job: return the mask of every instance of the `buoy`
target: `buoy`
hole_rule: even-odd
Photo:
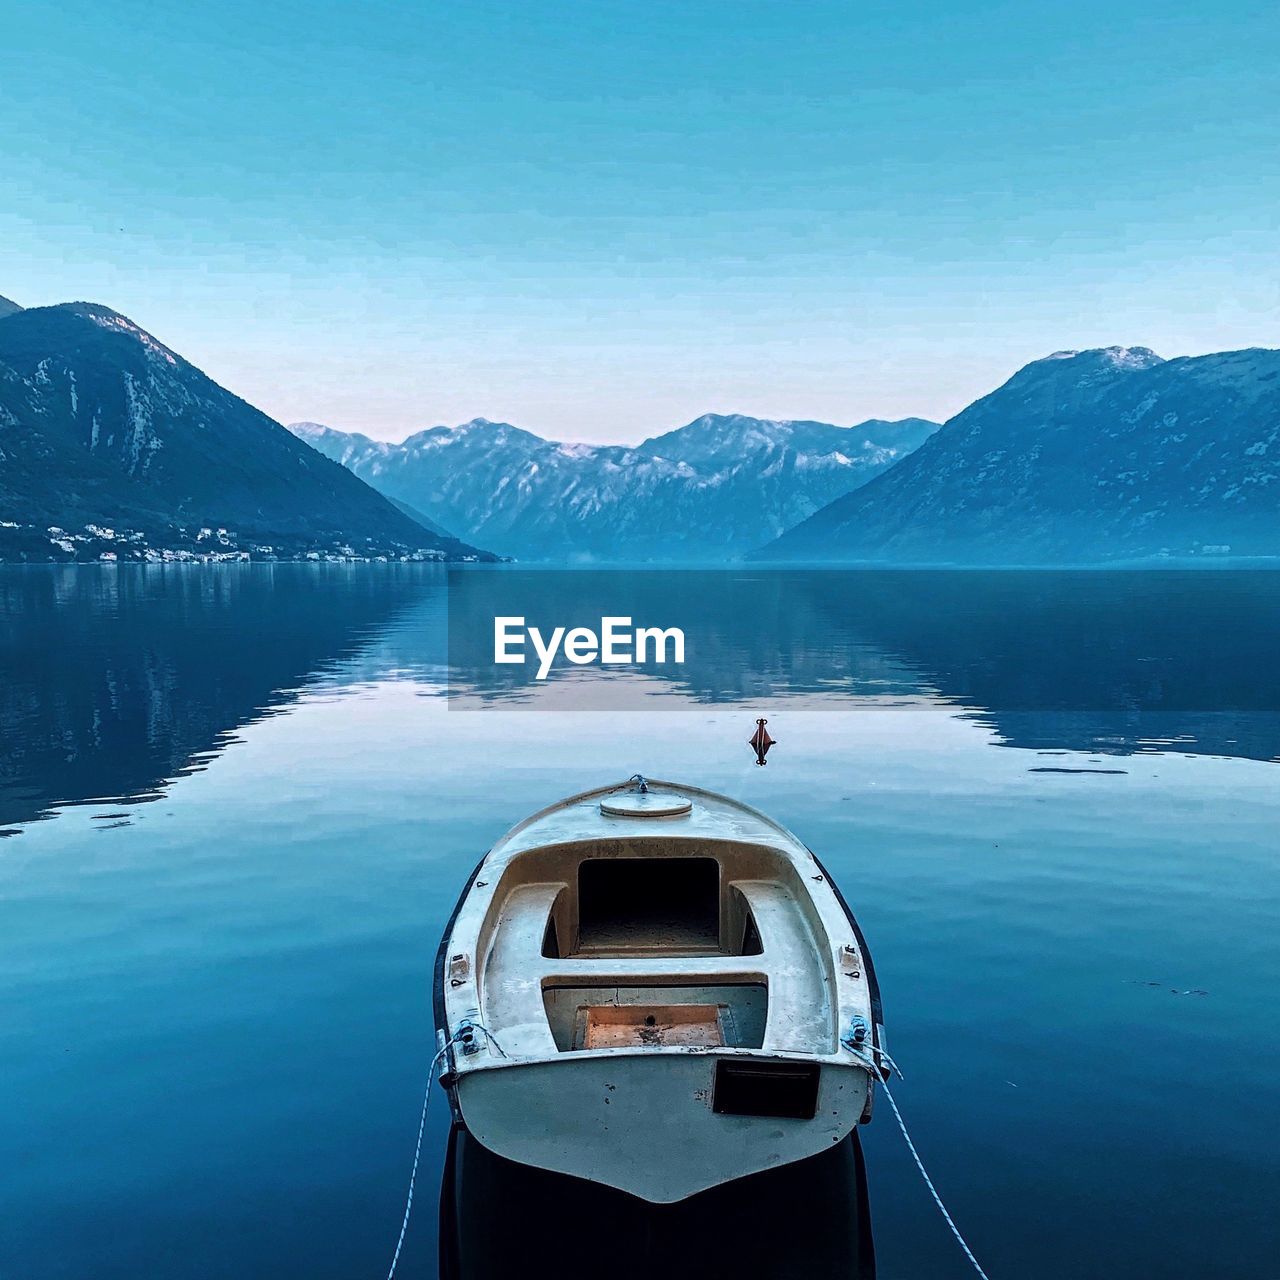
[[[762,767],[767,763],[766,756],[769,750],[775,743],[765,727],[767,722],[765,718],[758,718],[756,730],[749,742],[756,754],[756,763]]]

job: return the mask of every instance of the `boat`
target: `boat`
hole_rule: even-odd
[[[854,917],[819,860],[784,827],[747,805],[699,787],[635,778],[574,795],[536,813],[507,832],[477,866],[448,924],[437,956],[434,998],[438,1048],[454,1120],[485,1148],[508,1161],[613,1187],[653,1203],[672,1203],[744,1177],[820,1155],[870,1119],[877,1075],[886,1077],[881,1004],[870,955]]]

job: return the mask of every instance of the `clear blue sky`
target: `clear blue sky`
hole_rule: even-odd
[[[564,438],[634,440],[713,410],[852,422],[868,416],[950,415],[1028,360],[1058,348],[1117,343],[1149,345],[1168,355],[1280,342],[1279,18],[1273,2],[1018,2],[763,3],[723,0],[392,4],[0,2],[0,292],[26,305],[85,297],[121,309],[235,391],[281,419],[311,418],[392,438],[424,425],[488,415]]]

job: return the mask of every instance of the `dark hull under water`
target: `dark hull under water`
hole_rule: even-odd
[[[605,1275],[616,1280],[766,1280],[875,1280],[875,1263],[865,1165],[856,1131],[832,1150],[800,1162],[733,1181],[672,1204],[652,1204],[618,1190],[509,1161],[487,1150],[458,1123],[450,1134],[440,1200],[440,1280],[536,1280],[570,1274]]]

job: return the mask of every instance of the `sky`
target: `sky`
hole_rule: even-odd
[[[231,389],[282,421],[310,419],[388,439],[482,415],[567,440],[636,441],[713,411],[853,423],[869,417],[949,417],[1029,361],[1061,348],[1146,344],[1166,356],[1280,343],[1279,16],[1272,3],[905,0],[883,3],[688,0],[329,4],[68,0],[55,5],[0,1],[0,293],[28,306],[85,298],[116,307]]]

